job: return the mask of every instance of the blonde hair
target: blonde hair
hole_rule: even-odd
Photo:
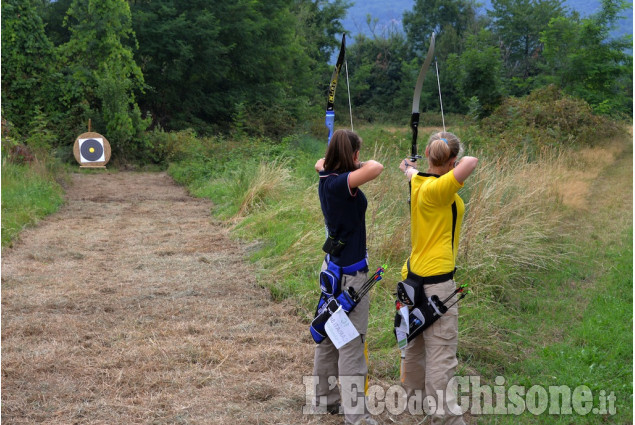
[[[431,135],[430,137],[425,151],[430,165],[435,166],[441,166],[446,163],[451,158],[456,157],[458,158],[462,153],[462,148],[461,143],[457,136],[452,133],[446,132],[441,132]]]

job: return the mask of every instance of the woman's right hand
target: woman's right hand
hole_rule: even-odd
[[[315,169],[318,173],[322,171],[324,171],[324,166],[325,158],[322,158],[318,160],[315,165]]]

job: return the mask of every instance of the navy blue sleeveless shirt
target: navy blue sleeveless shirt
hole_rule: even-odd
[[[367,200],[360,188],[350,188],[348,182],[349,172],[339,174],[326,171],[319,172],[320,179],[318,190],[321,207],[329,233],[346,242],[344,247],[339,257],[331,257],[331,261],[342,267],[348,266],[363,260],[366,256],[366,237],[365,214],[367,207]]]

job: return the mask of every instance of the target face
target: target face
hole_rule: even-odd
[[[100,134],[95,132],[87,132],[79,135],[75,140],[73,147],[73,154],[76,160],[80,164],[80,168],[105,168],[106,163],[109,161],[111,154],[111,148],[107,138]]]
[[[79,139],[79,150],[81,163],[101,162],[105,160],[103,138],[89,138],[87,139]]]

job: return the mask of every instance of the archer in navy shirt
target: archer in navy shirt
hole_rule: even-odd
[[[360,188],[349,188],[349,181],[350,171],[341,174],[324,170],[319,173],[320,178],[318,190],[321,207],[329,234],[337,240],[345,242],[343,249],[338,257],[332,256],[330,260],[343,267],[356,263],[364,259],[366,255],[366,238],[365,215],[367,207],[367,199]]]

